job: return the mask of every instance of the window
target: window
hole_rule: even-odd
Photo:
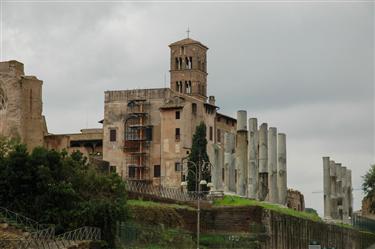
[[[221,141],[221,130],[219,129],[217,129],[217,142],[220,143]]]
[[[178,58],[175,58],[175,69],[177,70],[179,66],[179,62]]]
[[[209,128],[209,140],[212,141],[213,139],[213,129],[211,125]]]
[[[147,127],[145,130],[146,141],[152,141],[152,135],[153,133],[152,134],[152,130],[153,132],[152,127]]]
[[[197,104],[196,103],[192,103],[192,113],[195,114],[197,113]]]
[[[136,176],[136,168],[132,166],[128,166],[130,167],[127,169],[129,169],[128,174],[129,178],[135,178]]]
[[[180,162],[176,162],[175,165],[175,171],[177,172],[181,171],[181,163]]]
[[[110,142],[115,142],[116,140],[116,129],[110,129]]]
[[[154,165],[154,177],[160,177],[161,175],[161,170],[160,165]]]
[[[175,116],[176,119],[180,119],[180,111],[176,111]]]
[[[225,170],[226,169],[222,168],[222,179],[223,183],[225,179]]]
[[[176,128],[175,131],[175,138],[178,142],[180,139],[180,128]]]

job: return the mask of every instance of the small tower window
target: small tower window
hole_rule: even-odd
[[[183,83],[181,80],[179,83],[179,87],[178,92],[183,93]]]
[[[175,171],[177,172],[181,171],[181,163],[179,162],[175,162]]]
[[[176,111],[175,116],[176,120],[180,119],[180,111]]]
[[[175,140],[178,141],[180,140],[180,128],[176,128],[175,131]]]
[[[190,65],[189,69],[192,69],[193,68],[192,61],[192,57],[189,57],[189,67]]]
[[[175,58],[175,69],[176,71],[179,67],[179,62],[178,58]]]
[[[196,103],[192,103],[192,113],[195,114],[197,113],[197,104]]]
[[[116,137],[117,133],[116,135],[116,129],[110,129],[110,142],[115,142],[116,141]]]
[[[182,69],[182,58],[180,56],[179,61],[179,68],[177,69]]]
[[[161,174],[161,170],[160,165],[154,165],[154,177],[158,178],[158,176],[159,178]]]

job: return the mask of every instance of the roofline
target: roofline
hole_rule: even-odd
[[[237,122],[237,119],[234,118],[224,114],[220,113],[217,112],[216,114],[229,119],[233,120]]]
[[[206,49],[207,51],[209,48],[200,42],[192,39],[190,38],[192,42],[188,43],[186,43],[187,45],[192,44],[196,44]],[[174,42],[168,45],[170,47],[174,46],[178,46],[179,45],[178,43],[186,39],[182,39],[182,40]]]

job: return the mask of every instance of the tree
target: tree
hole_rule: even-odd
[[[370,209],[371,207],[372,211],[375,211],[375,201],[374,203],[375,195],[375,164],[373,165],[372,165],[366,174],[362,177],[363,179],[362,189],[363,189],[365,196],[366,199],[370,199],[371,201]]]
[[[202,121],[196,128],[196,130],[193,136],[192,146],[190,156],[189,154],[188,160],[194,163],[188,163],[188,169],[189,169],[187,178],[188,184],[188,191],[197,191],[198,185],[197,181],[199,173],[196,169],[201,169],[201,179],[210,182],[210,170],[209,158],[207,152],[206,126]],[[203,192],[208,190],[207,186],[203,185],[202,188]]]
[[[125,184],[117,174],[105,175],[97,172],[87,164],[87,159],[79,152],[75,152],[69,155],[65,152],[59,152],[39,147],[34,149],[31,154],[28,153],[25,145],[20,144],[10,147],[4,141],[1,151],[6,151],[0,155],[0,205],[46,224],[55,224],[57,233],[74,229],[84,226],[96,226],[102,229],[103,239],[107,241],[111,249],[114,244],[116,222],[126,220],[126,199]]]

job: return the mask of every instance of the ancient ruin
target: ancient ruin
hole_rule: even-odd
[[[345,223],[349,223],[353,213],[353,204],[352,183],[352,179],[351,170],[344,166],[343,167],[341,163],[337,163],[328,157],[323,157],[324,198],[324,218],[327,220],[337,220],[341,221]]]

